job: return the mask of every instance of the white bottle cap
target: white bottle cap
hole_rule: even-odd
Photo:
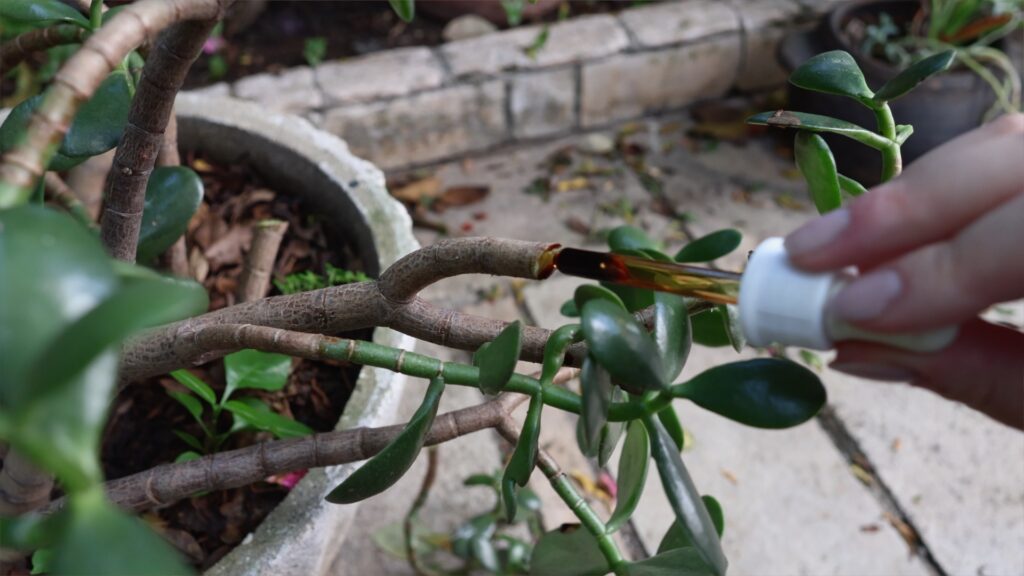
[[[826,310],[834,284],[840,274],[832,273],[810,273],[797,269],[790,263],[782,238],[775,237],[763,241],[755,250],[742,276],[739,298],[739,317],[742,331],[750,344],[759,347],[777,343],[821,350],[831,349],[833,345],[827,331]]]
[[[858,340],[875,342],[918,352],[934,352],[945,348],[955,340],[959,327],[954,326],[923,332],[897,334],[866,331],[829,317],[828,306],[832,296],[846,283],[855,277],[852,269],[837,272],[811,273],[794,268],[788,257],[783,238],[768,238],[756,248],[742,276],[739,297],[739,318],[742,331],[750,345],[761,347],[774,343],[820,350],[828,350],[834,347],[834,341]]]

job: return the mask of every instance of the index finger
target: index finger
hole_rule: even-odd
[[[1018,194],[1024,193],[1024,114],[1010,114],[947,143],[916,161],[899,177],[852,201],[847,207],[830,213],[805,225],[787,237],[785,246],[795,266],[814,271],[832,270],[851,265],[869,268],[918,247],[947,238],[991,209]]]

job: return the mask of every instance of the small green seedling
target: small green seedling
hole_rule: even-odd
[[[291,294],[320,289],[326,287],[370,280],[363,272],[346,270],[326,263],[324,267],[324,274],[320,275],[308,270],[287,275],[282,280],[274,279],[272,284],[283,294]]]
[[[794,148],[797,165],[806,180],[816,207],[821,214],[839,208],[842,202],[842,192],[857,197],[867,189],[855,180],[838,173],[834,156],[820,133],[839,134],[876,149],[882,154],[883,164],[881,180],[886,181],[898,175],[902,169],[901,145],[913,134],[913,126],[896,124],[889,103],[909,92],[929,77],[945,70],[951,65],[956,54],[952,49],[925,58],[908,67],[876,91],[872,91],[853,57],[845,51],[837,50],[813,56],[793,72],[789,79],[792,84],[804,89],[852,98],[875,113],[878,132],[872,131],[852,123],[825,116],[782,110],[760,113],[748,119],[748,124],[797,129]]]
[[[287,356],[250,350],[243,350],[224,357],[227,384],[219,399],[211,387],[186,369],[171,372],[172,376],[192,393],[172,391],[167,393],[186,408],[200,426],[204,434],[203,440],[182,430],[173,430],[174,434],[192,449],[179,455],[176,461],[192,460],[207,454],[218,451],[228,437],[242,429],[255,429],[269,432],[278,438],[300,437],[312,434],[313,430],[301,423],[273,412],[266,404],[254,397],[231,398],[236,391],[246,389],[277,391],[285,387],[291,368],[291,358]],[[231,414],[231,424],[225,431],[217,424],[224,410]]]

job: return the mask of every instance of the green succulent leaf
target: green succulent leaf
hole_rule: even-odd
[[[645,232],[638,228],[626,225],[617,227],[611,231],[607,239],[609,246],[613,251],[618,252],[627,250],[658,249],[658,246],[649,238]]]
[[[276,438],[291,438],[308,436],[314,433],[312,429],[302,423],[273,412],[267,405],[255,398],[246,398],[242,400],[232,400],[225,403],[224,408],[231,412],[236,418],[240,418],[250,427],[272,433]]]
[[[605,300],[591,300],[582,309],[581,324],[590,353],[605,370],[628,391],[639,393],[648,390],[659,390],[666,387],[665,372],[657,345],[634,317],[616,305]]]
[[[94,156],[108,151],[117,145],[126,124],[131,100],[130,81],[124,71],[116,70],[104,80],[90,99],[80,107],[56,155],[49,165],[49,169],[61,171],[66,170]],[[0,127],[0,153],[10,150],[25,138],[31,116],[41,104],[44,95],[38,95],[24,101],[14,108]]]
[[[732,342],[728,327],[728,313],[724,304],[699,313],[690,318],[693,342],[708,347],[718,347],[729,346]]]
[[[840,207],[842,201],[838,176],[835,160],[829,146],[820,135],[810,132],[798,131],[795,137],[795,145],[794,149],[796,164],[806,180],[812,198],[819,213],[824,214]]]
[[[347,504],[359,501],[383,492],[394,484],[411,466],[420,452],[429,430],[436,415],[445,384],[441,376],[431,380],[422,403],[405,428],[392,442],[328,494],[327,501],[338,504]]]
[[[629,312],[635,312],[646,308],[653,305],[654,295],[651,290],[644,289],[606,282],[601,282],[600,285],[618,296]]]
[[[955,59],[957,51],[950,49],[922,59],[913,64],[883,85],[875,94],[873,98],[875,102],[881,103],[891,101],[900,97],[911,91],[922,82],[931,76],[948,69]]]
[[[258,389],[270,391],[278,391],[285,387],[292,368],[291,357],[284,355],[265,352],[249,349],[245,349],[225,356],[224,362],[227,384],[223,395],[222,402],[226,402],[237,389]]]
[[[591,300],[600,299],[606,300],[615,304],[625,310],[627,309],[621,298],[614,292],[608,288],[602,286],[589,284],[578,286],[574,293],[574,302],[576,310],[582,310],[584,305]]]
[[[904,125],[900,124],[896,126],[896,144],[901,145],[914,133],[914,129],[912,125]]]
[[[101,489],[95,489],[70,499],[70,514],[59,538],[54,546],[51,568],[54,575],[88,574],[97,576],[130,574],[142,576],[159,576],[192,574],[176,551],[139,520],[126,514],[105,500]]]
[[[569,324],[554,330],[545,345],[542,370],[540,381],[542,386],[550,385],[565,362],[565,353],[569,346],[582,337],[581,329],[578,324]]]
[[[688,243],[676,253],[674,260],[681,263],[708,262],[729,254],[738,247],[742,239],[742,233],[735,229],[723,229],[706,235]]]
[[[594,536],[578,524],[565,524],[558,529],[544,534],[535,545],[530,564],[530,576],[604,576],[609,570],[608,564],[600,549]]]
[[[801,424],[817,414],[826,401],[826,392],[819,379],[813,372],[798,364],[787,360],[765,358],[742,361],[718,366],[705,371],[694,378],[673,388],[673,395],[687,398],[706,409],[741,423],[760,428],[786,428]]]
[[[715,572],[704,562],[696,548],[676,548],[643,560],[627,564],[629,576],[714,576]]]
[[[688,547],[693,545],[680,525],[677,521],[674,521],[664,536],[657,550],[657,555],[673,549]],[[708,495],[705,495],[701,498],[720,538],[724,532],[724,515],[721,506],[716,499]]]
[[[463,481],[463,486],[485,486],[494,488],[497,480],[492,474],[472,474]]]
[[[665,371],[665,382],[671,382],[680,374],[687,360],[691,345],[690,320],[688,307],[684,298],[677,295],[659,292],[655,294],[655,298],[652,334],[660,354]]]
[[[572,318],[579,317],[579,311],[574,300],[575,299],[569,299],[562,304],[560,308],[560,314],[567,317]]]
[[[207,384],[187,370],[181,369],[169,373],[175,380],[187,388],[212,406],[217,404],[216,394],[212,388]]]
[[[680,452],[685,448],[686,436],[684,429],[674,408],[671,404],[658,412],[657,417]]]
[[[642,495],[646,480],[650,453],[650,448],[648,435],[642,423],[638,420],[633,420],[628,426],[622,452],[619,463],[617,477],[618,491],[616,506],[606,525],[608,533],[615,531],[630,518],[637,506]]]
[[[521,352],[522,323],[518,320],[507,325],[492,342],[481,348],[474,356],[474,364],[480,368],[479,386],[482,391],[487,394],[497,394],[504,388],[513,374]]]
[[[855,197],[863,194],[868,191],[864,186],[857,181],[841,174],[839,174],[838,179],[841,190]]]
[[[503,483],[510,480],[519,486],[525,486],[528,482],[536,461],[541,423],[541,415],[544,404],[542,393],[538,392],[531,399],[518,442],[506,468],[503,478]]]
[[[190,220],[198,208],[203,198],[204,190],[202,179],[189,167],[175,166],[155,168],[147,184],[145,204],[141,225],[137,249],[137,261],[144,263],[152,262],[186,232]]]
[[[83,28],[89,29],[89,21],[85,16],[70,6],[57,0],[4,0],[0,5],[0,17],[20,24],[28,24],[39,26],[63,23],[75,24]]]
[[[517,492],[518,488],[515,481],[506,474],[501,480],[501,498],[507,522],[512,523],[516,518],[518,506],[518,501]]]
[[[580,423],[582,427],[581,452],[588,456],[596,456],[600,445],[601,433],[607,423],[608,408],[611,402],[613,386],[609,373],[601,367],[593,357],[589,355],[584,359],[581,369],[580,375],[581,397],[582,407],[580,415]]]
[[[862,72],[853,57],[847,52],[840,50],[836,50],[819,54],[807,60],[792,73],[789,79],[790,83],[804,89],[854,98],[863,103],[870,103],[873,95],[867,84]]]
[[[413,20],[415,13],[415,4],[414,0],[388,0],[392,8],[399,17],[401,19],[406,22],[410,22]]]
[[[774,112],[765,112],[757,114],[747,119],[747,123],[782,128],[792,128],[804,131],[823,133],[834,133],[850,138],[875,149],[882,150],[894,145],[891,141],[871,131],[850,122],[815,114],[779,110]]]
[[[717,531],[678,452],[660,422],[652,418],[646,418],[644,422],[650,435],[652,456],[656,463],[663,488],[679,524],[699,554],[699,558],[711,569],[711,573],[720,576],[725,574],[727,562],[723,553]]]

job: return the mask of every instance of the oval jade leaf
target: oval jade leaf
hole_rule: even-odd
[[[723,229],[711,233],[690,242],[683,247],[676,253],[674,260],[681,263],[706,262],[714,260],[728,254],[738,247],[742,239],[742,235],[737,229]]]
[[[639,502],[646,480],[650,454],[649,438],[645,428],[640,420],[634,420],[628,425],[622,453],[620,457],[616,479],[618,488],[615,509],[606,524],[607,531],[610,533],[615,531],[631,517]]]
[[[626,225],[617,227],[610,232],[607,240],[610,248],[614,251],[652,249],[657,250],[657,245],[649,238],[645,232],[638,228],[631,226]]]
[[[799,66],[790,76],[789,82],[804,89],[854,98],[862,102],[869,102],[874,95],[867,84],[862,72],[853,57],[847,52],[840,50],[836,50],[819,54],[809,59]]]
[[[196,173],[187,166],[158,167],[153,171],[147,184],[144,208],[138,242],[136,260],[141,263],[148,263],[152,262],[186,232],[190,220],[198,208],[203,198],[204,190],[202,181]]]
[[[410,22],[413,20],[415,13],[415,5],[414,0],[388,0],[392,8],[399,17],[401,19],[406,22]]]
[[[873,132],[853,123],[821,115],[806,113],[780,110],[775,112],[765,112],[757,114],[748,118],[746,122],[756,125],[762,125],[781,128],[795,128],[803,131],[833,133],[847,137],[879,150],[884,149],[892,145],[891,141]]]
[[[602,553],[594,536],[579,524],[564,524],[559,529],[543,534],[535,546],[530,561],[530,576],[602,576],[609,572],[607,561]]]
[[[345,504],[356,502],[383,492],[399,480],[414,462],[420,451],[436,415],[445,384],[442,378],[438,377],[431,380],[422,403],[404,429],[381,451],[330,492],[326,498],[330,503]]]
[[[481,348],[474,356],[474,364],[480,368],[479,383],[480,389],[486,394],[493,395],[499,393],[505,386],[513,374],[521,352],[521,340],[522,324],[518,320],[507,325],[492,342],[488,343],[485,348]]]
[[[542,386],[551,384],[564,363],[566,349],[581,336],[581,327],[577,324],[568,324],[560,327],[552,332],[545,344],[540,382]]]
[[[686,435],[678,416],[671,404],[658,412],[658,418],[675,444],[678,450],[681,451],[685,448],[686,439]]]
[[[715,576],[715,572],[704,562],[696,548],[689,547],[672,549],[640,561],[628,563],[628,575],[633,576]]]
[[[0,212],[0,327],[0,363],[0,404],[15,413],[39,395],[29,381],[28,373],[52,340],[70,324],[85,315],[117,290],[118,282],[110,260],[97,237],[67,214],[36,205],[25,205]]]
[[[729,334],[728,325],[728,316],[724,306],[717,306],[699,313],[690,318],[693,342],[708,347],[721,347],[731,345],[732,341]]]
[[[692,542],[689,540],[677,521],[673,522],[662,539],[657,550],[657,555],[672,549],[692,546]],[[721,506],[716,499],[708,495],[701,496],[701,498],[720,538],[724,532],[724,514]]]
[[[142,576],[160,576],[186,574],[192,573],[176,550],[139,519],[125,513],[105,500],[102,489],[95,489],[71,497],[69,503],[70,514],[59,538],[53,547],[52,574],[86,574],[101,575],[130,574]]]
[[[626,422],[608,422],[602,430],[598,448],[598,462],[599,466],[603,467],[607,466],[626,427]],[[614,387],[612,393],[612,403],[625,401],[628,397],[625,391],[618,387]]]
[[[654,310],[652,334],[659,351],[665,371],[665,382],[672,382],[681,372],[686,362],[691,345],[690,321],[688,307],[684,298],[677,295],[659,292],[654,295]]]
[[[582,310],[584,305],[591,300],[598,299],[603,299],[613,303],[625,310],[627,309],[621,298],[614,292],[608,288],[602,286],[590,284],[585,284],[580,286],[575,290],[573,300],[575,304],[576,310]]]
[[[43,25],[63,23],[71,23],[87,29],[89,28],[89,21],[85,16],[70,6],[58,0],[4,0],[0,5],[0,17],[21,24]]]
[[[501,480],[501,490],[500,495],[507,522],[512,523],[516,518],[518,506],[517,487],[516,482],[506,474]]]
[[[658,348],[654,341],[633,316],[618,306],[606,300],[591,300],[582,309],[581,324],[590,353],[605,370],[628,391],[639,393],[649,390],[659,390],[666,388],[665,372]]]
[[[817,414],[826,401],[826,392],[817,375],[805,367],[787,360],[763,358],[725,364],[706,370],[690,380],[676,386],[673,391],[676,396],[687,398],[706,409],[741,423],[760,428],[785,428],[801,424]]]
[[[140,330],[177,320],[204,312],[208,306],[208,296],[204,287],[197,283],[180,279],[157,277],[125,282],[114,294],[63,330],[47,347],[36,363],[29,379],[37,394],[44,394],[59,387],[85,370],[96,357]]]
[[[525,486],[528,482],[536,461],[541,423],[541,415],[544,404],[542,393],[538,391],[531,399],[517,444],[504,473],[503,481],[512,480],[519,486]]]
[[[118,144],[127,122],[132,96],[130,85],[132,81],[123,70],[114,70],[100,85],[92,97],[80,107],[67,133],[59,150],[61,154],[74,158],[86,158],[107,152]]]
[[[600,438],[602,430],[607,423],[607,416],[612,394],[613,386],[609,373],[600,366],[595,359],[588,354],[582,365],[580,375],[581,397],[581,406],[580,419],[582,430],[581,452],[589,456],[596,455],[596,450],[599,446]]]
[[[653,304],[653,291],[646,289],[638,288],[605,282],[601,282],[600,285],[618,296],[625,306],[628,311],[633,312],[647,308]]]
[[[562,304],[559,311],[564,316],[571,318],[575,318],[579,316],[579,311],[575,303],[574,299],[569,299]]]
[[[809,132],[800,131],[796,133],[795,140],[794,153],[797,166],[807,182],[810,193],[816,207],[820,214],[824,214],[838,208],[841,204],[841,190],[835,160],[829,146],[820,135]]]
[[[681,458],[672,441],[658,420],[648,418],[644,421],[650,435],[652,457],[656,463],[663,488],[678,523],[704,563],[711,568],[712,573],[720,576],[725,574],[727,564],[715,526]]]
[[[895,77],[886,82],[875,94],[873,98],[876,102],[887,102],[903,96],[929,77],[947,69],[952,63],[956,56],[955,50],[947,50],[920,60],[901,72]]]

